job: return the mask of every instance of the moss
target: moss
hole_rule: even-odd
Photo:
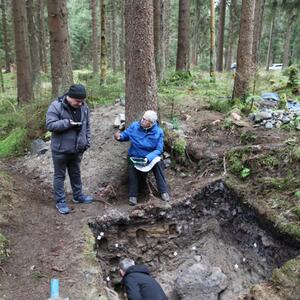
[[[280,230],[284,232],[289,234],[299,241],[300,241],[300,226],[296,224],[292,223],[280,223],[279,226]]]
[[[294,147],[293,151],[292,152],[292,158],[294,161],[298,161],[299,163],[300,159],[300,147],[298,146],[299,147]]]
[[[21,152],[24,145],[26,134],[26,130],[19,127],[15,129],[11,131],[11,132],[5,139],[1,140],[0,141],[0,156],[4,157],[7,156],[13,155],[13,154]]]
[[[271,188],[282,191],[293,190],[300,186],[300,178],[297,178],[292,176],[289,176],[285,177],[264,177],[258,180],[262,184],[265,189],[269,189]]]
[[[257,138],[257,136],[252,132],[250,132],[246,131],[248,132],[243,132],[240,137],[241,144],[251,144],[255,142]]]
[[[298,219],[300,222],[300,207],[296,206],[298,207],[294,207],[292,210],[293,213]]]
[[[181,137],[178,138],[174,141],[173,146],[174,154],[178,156],[182,156],[181,157],[185,155],[186,143],[185,139],[184,139]]]
[[[240,176],[243,169],[247,168],[248,166],[245,165],[245,162],[249,154],[249,150],[248,147],[246,147],[244,148],[239,150],[233,151],[229,151],[227,155],[227,157],[229,164],[229,171],[235,175]]]
[[[300,256],[297,257],[287,262],[280,268],[273,271],[272,278],[272,282],[276,285],[281,285],[285,287],[294,287],[298,285],[300,285]]]
[[[2,234],[0,232],[0,264],[1,264],[9,257],[10,253],[9,246],[9,242],[7,238]]]
[[[279,161],[278,160],[275,156],[271,155],[266,155],[261,161],[261,165],[263,166],[270,167],[274,167],[279,165]]]

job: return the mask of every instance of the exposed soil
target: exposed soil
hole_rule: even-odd
[[[121,216],[126,219],[129,215],[133,216],[133,224],[128,227],[145,226],[144,222],[157,219],[160,212],[168,212],[172,214],[189,199],[197,199],[197,195],[202,189],[223,176],[226,166],[223,159],[227,150],[234,146],[241,146],[241,134],[258,131],[247,123],[242,126],[235,126],[230,130],[225,131],[222,126],[224,115],[206,110],[191,104],[183,109],[177,108],[188,143],[187,159],[183,161],[179,159],[177,165],[173,159],[172,168],[165,169],[173,201],[164,204],[158,197],[150,179],[147,193],[140,196],[138,207],[130,208],[127,203],[126,151],[128,144],[115,142],[112,137],[114,130],[112,124],[116,115],[125,109],[118,104],[113,106],[99,107],[92,112],[92,147],[84,156],[82,164],[82,175],[85,192],[94,195],[95,201],[89,205],[76,205],[69,202],[73,212],[66,216],[59,215],[55,208],[51,193],[52,178],[53,172],[50,151],[40,156],[28,155],[21,159],[2,163],[0,169],[10,174],[9,179],[1,184],[5,191],[1,195],[0,208],[3,213],[0,220],[0,228],[10,241],[11,254],[7,262],[3,264],[0,270],[0,299],[46,299],[49,295],[49,282],[52,277],[60,278],[62,296],[72,299],[98,299],[106,285],[104,281],[111,267],[97,261],[93,252],[94,238],[87,224],[94,224],[98,219],[117,221]],[[292,249],[274,258],[273,251],[268,254],[242,250],[254,244],[254,240],[242,241],[240,245],[234,245],[237,241],[230,233],[231,229],[228,224],[228,230],[222,231],[219,223],[220,219],[203,214],[203,208],[198,212],[199,234],[185,242],[187,247],[194,246],[208,252],[218,244],[220,249],[225,247],[230,240],[230,250],[220,252],[220,264],[225,272],[232,270],[230,280],[238,279],[240,274],[233,269],[235,264],[244,254],[249,265],[240,268],[249,271],[253,276],[245,276],[242,289],[238,290],[233,286],[227,289],[228,294],[218,299],[233,299],[252,284],[268,279],[273,268],[280,265],[295,254]],[[151,262],[153,255],[158,253],[145,249],[144,256],[134,252],[134,258],[142,257],[151,268],[169,293],[173,292],[172,277],[167,278],[166,273],[155,271],[156,258]],[[256,143],[280,142],[288,138],[290,133],[276,130],[272,131],[259,131]],[[161,260],[167,271],[182,267],[190,263],[189,259],[182,261],[188,251],[180,259],[172,257],[174,245],[170,242],[167,256]],[[177,236],[176,229],[186,217],[184,213],[174,225],[166,223],[162,228],[173,228],[174,244]],[[245,231],[271,239],[267,234],[258,229],[251,230],[245,227]],[[119,257],[128,253],[119,250],[118,255],[112,255],[111,265],[115,266]],[[228,264],[221,264],[221,258],[227,255],[232,257]],[[144,216],[149,216],[141,223],[137,224],[134,216]],[[168,108],[162,110],[162,120],[168,119]],[[142,231],[139,231],[141,244],[145,238]],[[118,288],[116,279],[108,285]],[[98,225],[92,225],[96,237],[100,229],[95,230]],[[287,246],[274,246],[279,252]],[[266,259],[255,267],[255,260],[262,260]],[[191,259],[198,259],[198,252]],[[154,218],[150,211],[158,213]],[[206,256],[207,263],[213,258]],[[206,247],[213,239],[217,241]],[[66,188],[70,192],[69,183]],[[99,256],[99,243],[97,249]]]

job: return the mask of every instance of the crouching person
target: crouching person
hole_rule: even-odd
[[[163,131],[157,123],[157,112],[150,110],[145,112],[141,120],[137,122],[133,122],[125,131],[121,132],[119,131],[114,134],[115,139],[121,142],[126,141],[130,141],[132,146],[128,149],[129,163],[129,205],[137,205],[137,199],[139,184],[144,178],[145,174],[152,170],[156,180],[158,190],[160,193],[162,200],[166,201],[170,201],[167,185],[164,174],[164,167],[160,157],[163,151],[164,143],[164,136]]]
[[[119,271],[122,278],[122,283],[125,287],[128,300],[166,300],[168,299],[163,290],[156,280],[149,275],[149,271],[147,267],[143,265],[135,265],[135,263],[132,259],[124,258],[119,264]]]
[[[86,96],[86,91],[84,86],[80,84],[75,84],[69,87],[68,93],[56,99],[49,107],[46,116],[46,125],[48,130],[52,132],[51,143],[52,156],[54,168],[54,176],[53,183],[54,195],[56,202],[56,207],[61,214],[68,214],[70,210],[67,205],[64,187],[64,183],[67,169],[73,193],[73,203],[91,203],[93,199],[89,196],[83,194],[80,168],[80,164],[84,151],[90,147],[90,125],[89,108],[85,102]]]

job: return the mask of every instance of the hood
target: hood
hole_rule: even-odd
[[[136,265],[129,267],[126,272],[125,277],[127,274],[134,273],[143,273],[149,275],[149,273],[150,273],[148,268],[144,265]]]

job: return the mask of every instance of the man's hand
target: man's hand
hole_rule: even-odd
[[[70,125],[73,126],[81,126],[82,124],[82,122],[76,122],[70,119],[69,122],[70,120]]]
[[[120,131],[118,131],[114,133],[114,138],[119,141],[120,139]]]

